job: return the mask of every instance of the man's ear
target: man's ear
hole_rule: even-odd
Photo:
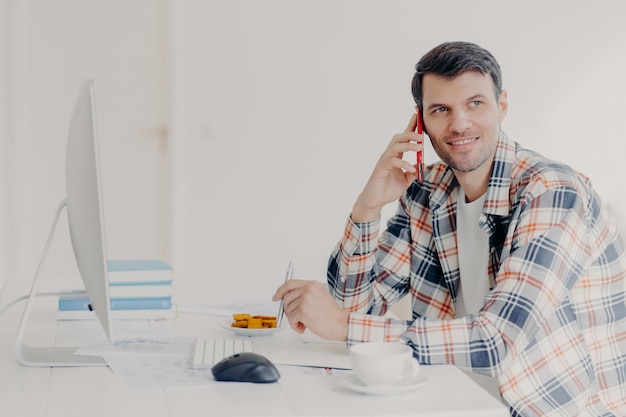
[[[499,116],[499,120],[500,124],[503,121],[507,114],[508,110],[508,94],[506,90],[502,90],[498,101],[499,111],[500,115]]]

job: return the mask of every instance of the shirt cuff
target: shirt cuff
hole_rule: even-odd
[[[380,224],[380,219],[371,222],[359,223],[354,223],[350,217],[346,224],[342,247],[344,255],[349,258],[356,255],[356,256],[370,253],[377,247]]]
[[[396,342],[405,333],[408,328],[410,323],[408,322],[387,317],[361,313],[350,313],[348,321],[348,331],[347,342],[348,346],[356,343],[369,342]]]

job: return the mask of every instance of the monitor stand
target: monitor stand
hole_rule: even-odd
[[[90,366],[108,366],[102,358],[95,356],[74,355],[74,352],[81,347],[66,346],[62,347],[35,347],[26,345],[23,341],[26,327],[32,308],[32,304],[37,294],[37,289],[41,271],[46,260],[61,212],[67,207],[67,201],[63,200],[58,207],[37,269],[18,330],[16,341],[16,350],[18,362],[26,366],[49,367],[67,367]]]

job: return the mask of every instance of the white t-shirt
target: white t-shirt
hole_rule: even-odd
[[[460,281],[459,292],[457,296],[456,318],[478,313],[483,304],[485,296],[489,290],[489,281],[487,272],[489,248],[488,235],[478,225],[478,221],[481,214],[486,194],[469,203],[465,202],[465,194],[460,188],[457,204],[457,240],[459,255]]]
[[[486,193],[473,202],[466,203],[464,192],[460,188],[457,204],[457,239],[459,255],[460,283],[456,306],[456,317],[463,317],[469,314],[477,314],[484,304],[484,299],[489,290],[490,283],[487,271],[489,256],[489,245],[487,233],[478,226],[478,221],[481,214],[485,199]],[[466,371],[467,375],[495,397],[500,399],[498,379]]]

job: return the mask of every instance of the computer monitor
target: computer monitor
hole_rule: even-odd
[[[76,100],[69,128],[66,152],[66,199],[62,201],[57,209],[51,229],[41,257],[20,325],[16,343],[18,362],[28,366],[84,366],[107,365],[100,357],[73,355],[79,347],[34,347],[24,344],[23,339],[26,326],[32,307],[32,302],[37,293],[37,286],[61,212],[67,207],[69,230],[75,260],[93,309],[106,336],[111,341],[111,321],[106,246],[100,173],[94,87],[94,80],[85,80],[82,84]]]

